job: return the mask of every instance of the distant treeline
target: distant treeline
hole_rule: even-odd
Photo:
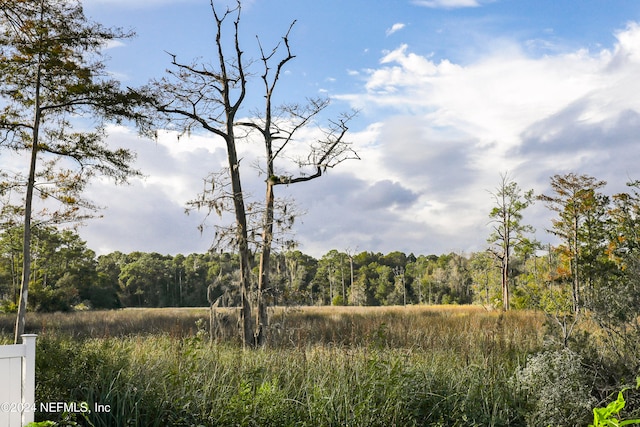
[[[221,306],[233,306],[239,302],[237,282],[239,261],[234,254],[222,253],[163,255],[156,253],[133,252],[128,254],[118,252],[97,256],[74,231],[52,228],[37,228],[34,240],[33,266],[29,298],[30,309],[38,311],[58,311],[136,307],[206,306],[215,301]],[[471,303],[478,294],[474,288],[472,256],[456,254],[420,256],[398,252],[386,254],[367,252],[352,254],[333,250],[318,259],[296,250],[275,254],[269,296],[271,305],[387,305],[429,303]],[[14,310],[18,300],[21,272],[21,230],[3,233],[0,242],[0,295],[4,312]]]
[[[471,254],[417,255],[396,251],[387,254],[368,252],[355,253],[332,250],[317,259],[294,249],[273,254],[267,298],[271,305],[351,305],[462,304],[473,303],[506,308],[536,308],[563,318],[586,309],[601,316],[603,321],[624,323],[634,318],[640,299],[640,182],[629,183],[629,192],[607,196],[599,191],[605,183],[592,177],[569,174],[551,178],[552,194],[538,196],[556,216],[549,229],[560,241],[557,246],[543,245],[525,236],[533,230],[524,221],[521,213],[533,200],[530,192],[523,196],[516,184],[505,177],[495,194],[496,204],[490,215],[493,232],[488,237],[488,249]],[[232,253],[173,255],[136,252],[125,254],[118,252],[97,256],[74,231],[39,225],[33,228],[31,282],[29,288],[29,309],[40,311],[55,311],[128,307],[206,306],[214,302],[221,306],[233,306],[239,303],[239,259]],[[6,227],[0,231],[0,309],[14,311],[18,300],[22,263],[22,230],[18,227]],[[259,261],[255,255],[252,283],[257,283]]]

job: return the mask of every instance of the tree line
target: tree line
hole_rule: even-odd
[[[298,250],[285,250],[274,253],[270,269],[270,288],[263,291],[267,305],[330,305],[482,304],[488,307],[541,309],[563,318],[585,311],[599,313],[609,319],[630,319],[640,300],[639,224],[640,202],[640,182],[628,183],[629,191],[608,196],[601,191],[605,183],[589,176],[570,173],[550,178],[552,193],[535,197],[530,192],[522,193],[515,182],[504,175],[495,194],[502,194],[488,216],[499,224],[488,231],[487,249],[469,254],[415,255],[397,251],[386,254],[332,250],[317,259]],[[35,227],[30,309],[46,311],[88,308],[207,306],[215,301],[221,306],[238,306],[241,302],[239,279],[240,260],[238,254],[217,252],[183,255],[135,252],[128,254],[118,252],[97,256],[73,230],[59,230],[52,226]],[[0,233],[0,291],[5,309],[16,308],[21,272],[22,231],[17,227]],[[533,202],[544,203],[556,214],[547,231],[558,238],[555,245],[539,243],[531,236],[533,229],[525,224],[522,213]],[[511,215],[509,227],[516,232],[506,257],[500,232],[505,216],[495,214],[504,209],[507,198],[529,200],[525,203],[510,203],[517,207]],[[256,284],[260,273],[260,252],[250,257],[250,281]],[[509,289],[509,301],[505,301],[505,286]],[[250,298],[256,298],[254,286]]]
[[[131,307],[207,306],[218,299],[221,306],[239,306],[241,299],[239,287],[239,258],[237,254],[219,253],[164,255],[158,253],[134,252],[127,254],[116,252],[97,256],[73,230],[59,230],[54,227],[44,227],[34,232],[33,262],[29,309],[39,311],[61,311]],[[266,291],[268,305],[385,305],[427,303],[471,303],[472,294],[469,258],[458,254],[419,256],[397,252],[386,254],[367,252],[353,254],[332,250],[318,259],[295,249],[274,254],[272,270],[272,288]],[[0,235],[0,295],[3,311],[16,311],[21,273],[20,229],[15,229]],[[259,271],[259,253],[252,257],[251,279],[256,281]]]

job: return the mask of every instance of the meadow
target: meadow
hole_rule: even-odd
[[[63,313],[29,313],[27,332],[38,332],[36,397],[39,402],[87,402],[89,409],[101,404],[102,412],[72,413],[36,413],[36,420],[53,420],[62,425],[119,426],[458,426],[512,426],[552,424],[586,425],[591,416],[591,405],[599,403],[575,390],[562,390],[562,381],[544,382],[555,367],[543,366],[537,374],[526,370],[533,354],[551,354],[545,350],[544,315],[529,311],[498,312],[472,306],[415,306],[407,307],[324,307],[278,308],[271,312],[270,346],[260,350],[243,350],[235,331],[234,309],[221,311],[227,328],[212,342],[208,334],[209,309],[129,309],[110,311]],[[581,386],[581,372],[572,377],[573,356],[554,350],[553,365],[572,381],[567,387]],[[557,388],[567,405],[551,413],[541,405],[540,388]],[[13,315],[1,315],[0,334],[5,342],[10,341]]]

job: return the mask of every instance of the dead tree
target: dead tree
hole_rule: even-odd
[[[236,117],[245,99],[247,82],[239,39],[240,1],[235,8],[219,13],[211,0],[211,6],[216,26],[215,46],[217,50],[217,63],[213,66],[206,64],[190,64],[178,62],[176,55],[172,55],[171,64],[173,68],[168,71],[170,76],[151,83],[146,89],[157,99],[155,110],[160,113],[158,126],[166,125],[170,122],[179,129],[182,134],[188,134],[194,129],[201,129],[223,139],[226,146],[231,196],[235,216],[234,237],[234,244],[238,251],[240,262],[241,317],[243,322],[242,335],[243,343],[250,347],[254,347],[254,336],[249,295],[251,290],[246,208],[240,174],[240,160],[237,153],[237,141],[235,125]],[[223,40],[223,32],[229,19],[233,19],[233,47],[229,53]]]
[[[258,39],[265,104],[264,109],[247,119],[235,120],[245,100],[248,74],[245,69],[252,63],[244,60],[239,44],[239,28],[241,5],[238,0],[236,7],[222,14],[211,4],[216,24],[216,43],[218,60],[215,66],[181,63],[172,55],[173,70],[168,71],[171,76],[149,86],[159,99],[156,108],[185,134],[198,127],[222,138],[226,143],[228,158],[228,169],[222,173],[214,172],[205,181],[205,189],[200,198],[190,203],[191,208],[204,208],[219,214],[232,208],[235,214],[235,224],[231,230],[222,228],[216,238],[217,242],[237,249],[240,259],[243,332],[243,342],[250,347],[265,344],[265,329],[268,323],[265,296],[268,289],[271,252],[274,241],[274,229],[291,227],[295,215],[283,204],[280,216],[274,190],[275,185],[288,185],[312,180],[321,176],[325,171],[350,158],[357,158],[356,154],[344,140],[349,122],[356,113],[343,114],[323,127],[314,121],[329,105],[329,99],[309,99],[303,104],[292,103],[274,107],[272,103],[275,89],[286,64],[293,59],[288,39],[293,23],[281,42],[269,52],[264,51]],[[259,210],[249,205],[241,186],[240,162],[235,145],[242,137],[249,137],[256,132],[264,143],[267,163],[259,168],[266,176],[266,194]],[[253,240],[261,254],[256,296],[257,311],[255,321],[252,321],[250,264],[250,245]],[[284,158],[288,148],[301,143],[307,146],[306,157],[297,159],[293,173],[276,167],[276,161]],[[230,54],[222,40],[223,31],[230,16],[234,16],[232,33],[234,48]],[[315,141],[298,140],[299,130],[316,124],[321,134]],[[256,224],[252,222],[252,214],[259,211],[263,214]],[[284,52],[274,68],[273,63],[280,52]]]
[[[264,144],[266,163],[262,171],[266,176],[266,183],[263,218],[261,226],[260,259],[257,293],[257,309],[255,327],[256,343],[259,347],[266,343],[266,332],[268,320],[265,292],[270,289],[270,264],[274,235],[274,226],[284,223],[293,224],[295,215],[287,212],[285,204],[282,217],[276,217],[276,208],[275,185],[289,185],[313,180],[322,176],[325,171],[348,159],[360,159],[345,138],[348,129],[347,125],[356,113],[352,112],[343,114],[336,120],[329,121],[328,126],[320,126],[315,119],[331,104],[328,98],[318,98],[308,99],[304,104],[292,103],[274,107],[273,96],[285,65],[296,57],[292,54],[289,42],[289,35],[296,21],[294,21],[280,43],[269,52],[265,52],[258,40],[263,68],[262,79],[265,95],[265,106],[260,118],[237,123],[258,132]],[[294,172],[284,166],[277,167],[277,162],[286,158],[288,149],[305,144],[307,157],[297,159]],[[317,124],[322,136],[313,142],[299,139],[298,135],[300,130]],[[283,55],[273,70],[272,63],[279,51],[283,51]]]

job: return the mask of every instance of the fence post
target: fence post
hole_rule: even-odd
[[[36,357],[36,334],[21,334],[23,346],[25,344],[25,356],[22,361],[22,405],[27,404],[27,410],[23,410],[22,417],[22,425],[26,425],[29,423],[34,421],[35,399],[35,379]]]

